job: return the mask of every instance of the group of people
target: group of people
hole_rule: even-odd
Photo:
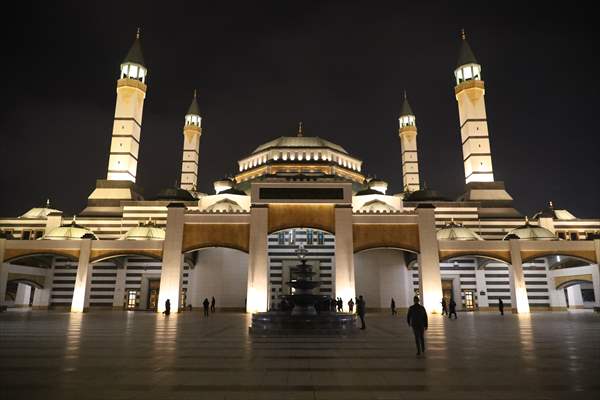
[[[216,300],[214,296],[213,296],[210,302],[209,302],[208,298],[205,298],[202,304],[204,312],[204,316],[208,316],[216,311]],[[167,316],[170,315],[171,307],[170,299],[165,300],[165,309],[162,313]],[[192,312],[192,306],[190,303],[188,306],[188,310]],[[210,314],[209,312],[210,309]]]
[[[442,308],[442,316],[447,315],[451,320],[453,314],[456,320],[457,318],[456,307],[456,303],[453,298],[451,298],[449,303],[448,304],[445,297],[443,297],[441,302]]]

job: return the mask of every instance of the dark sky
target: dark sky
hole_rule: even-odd
[[[459,196],[464,185],[457,107],[453,91],[460,28],[465,27],[469,42],[483,68],[495,178],[504,181],[520,210],[530,214],[551,201],[581,217],[600,217],[600,143],[598,127],[599,91],[596,12],[574,2],[571,7],[554,7],[548,2],[389,2],[230,1],[156,2],[167,7],[152,6],[149,1],[79,2],[40,3],[12,12],[13,24],[3,26],[4,75],[0,123],[2,171],[0,175],[0,216],[16,216],[50,198],[55,206],[69,214],[81,211],[98,177],[105,179],[119,65],[132,43],[137,26],[142,26],[142,44],[149,73],[138,168],[138,182],[148,197],[179,179],[183,118],[191,99],[193,88],[198,88],[203,120],[199,170],[200,190],[212,193],[212,182],[235,170],[237,162],[260,144],[279,136],[295,134],[297,122],[303,120],[306,134],[323,137],[339,144],[364,162],[365,171],[389,182],[391,193],[402,190],[397,119],[405,87],[417,118],[421,180],[448,195]]]

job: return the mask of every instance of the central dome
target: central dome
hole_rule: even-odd
[[[349,154],[346,150],[340,146],[324,139],[318,137],[298,136],[282,136],[282,137],[272,140],[257,147],[252,154],[255,154],[273,148],[329,148],[345,154]]]

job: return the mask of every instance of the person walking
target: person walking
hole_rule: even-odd
[[[391,306],[390,304],[391,310],[392,315],[396,315],[397,314],[396,310],[396,306],[395,301],[392,297],[391,302]]]
[[[341,297],[339,297],[337,301],[337,306],[338,312],[342,312],[343,310],[343,301]]]
[[[501,315],[503,316],[504,314],[504,304],[502,300],[503,299],[499,299],[498,303],[498,307]]]
[[[202,304],[203,304],[204,312],[204,316],[209,316],[209,300],[206,298],[205,298]]]
[[[167,316],[170,315],[170,307],[171,309],[170,299],[167,299],[165,302],[165,311],[162,313]]]
[[[365,330],[366,329],[365,320],[365,313],[366,303],[362,295],[360,295],[357,302],[357,314],[359,315],[361,322],[361,330]]]
[[[210,307],[211,312],[214,313],[215,311],[215,307],[216,301],[213,295],[211,302]]]
[[[407,322],[412,329],[414,334],[417,348],[417,356],[418,356],[425,352],[424,331],[428,329],[428,324],[427,313],[424,307],[419,303],[420,301],[418,296],[414,296],[414,303],[409,309],[407,315]]]
[[[352,315],[354,308],[354,304],[355,304],[352,298],[351,298],[348,303],[349,311]]]
[[[451,298],[450,300],[449,307],[449,313],[448,315],[451,320],[452,316],[453,314],[456,320],[457,319],[456,306],[455,300]]]
[[[446,299],[447,298],[443,297],[441,302],[442,308],[442,316],[444,315],[448,315],[448,309]]]

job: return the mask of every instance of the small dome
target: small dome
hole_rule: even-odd
[[[152,220],[148,220],[148,222],[139,224],[140,225],[130,229],[120,240],[165,240],[165,230],[156,226]]]
[[[294,136],[292,137],[281,137],[263,144],[257,147],[252,154],[258,153],[265,150],[273,148],[328,148],[345,154],[349,154],[344,148],[339,145],[318,137],[300,136]]]
[[[205,212],[244,212],[243,208],[236,202],[232,200],[228,199],[224,199],[217,202],[206,208]]]
[[[472,230],[463,226],[462,224],[456,223],[452,220],[451,222],[447,224],[442,228],[438,230],[436,234],[438,240],[447,240],[468,241],[472,241],[483,240],[482,237]]]
[[[369,181],[369,188],[382,193],[382,194],[386,194],[386,193],[388,186],[387,182],[384,181],[379,179],[373,179]]]
[[[47,218],[49,214],[54,213],[59,213],[62,211],[52,208],[51,207],[49,198],[46,202],[46,204],[41,207],[36,207],[31,209],[27,212],[19,217],[25,219],[40,219]]]
[[[508,240],[513,238],[517,238],[523,240],[558,240],[553,233],[547,229],[539,226],[531,225],[526,217],[525,223],[526,224],[516,228],[509,232],[502,240]]]
[[[214,186],[215,193],[219,194],[225,191],[233,188],[234,184],[232,180],[228,178],[224,179],[218,180],[213,183],[213,188]]]
[[[72,224],[64,225],[52,229],[44,235],[41,239],[44,240],[80,240],[85,238],[89,238],[94,240],[98,239],[94,233],[89,229],[76,223],[75,219],[70,223]]]

